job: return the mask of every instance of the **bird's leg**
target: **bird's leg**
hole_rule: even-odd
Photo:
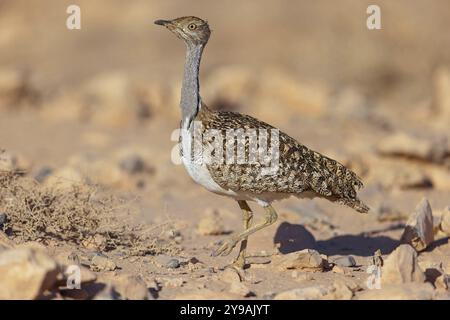
[[[252,210],[251,209],[248,205],[246,201],[240,200],[238,202],[239,206],[242,211],[243,214],[244,230],[248,230],[250,227],[252,222],[253,214]],[[243,269],[245,265],[246,251],[248,239],[246,236],[241,242],[241,244],[238,257],[237,258],[233,263],[232,265],[240,269]]]
[[[266,213],[265,218],[263,222],[252,227],[244,231],[239,234],[224,241],[224,242],[217,250],[212,253],[212,257],[213,256],[225,255],[224,256],[228,255],[237,244],[239,242],[246,238],[250,235],[274,223],[277,219],[277,214],[273,207],[269,203],[264,206]]]

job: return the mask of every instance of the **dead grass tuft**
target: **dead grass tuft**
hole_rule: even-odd
[[[118,218],[118,215],[130,209],[119,200],[111,196],[100,196],[95,188],[87,185],[74,185],[68,189],[53,188],[44,186],[33,180],[21,177],[11,172],[0,172],[0,212],[6,212],[7,220],[2,229],[16,242],[39,241],[47,244],[52,241],[82,245],[89,239],[102,239],[98,245],[99,249],[103,251],[119,250],[124,254],[128,256],[167,253],[176,250],[172,244],[159,239],[157,235],[145,231],[141,228],[128,225]]]

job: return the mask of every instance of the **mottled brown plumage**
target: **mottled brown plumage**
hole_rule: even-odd
[[[230,189],[237,192],[248,192],[257,194],[270,193],[283,193],[287,195],[299,195],[310,192],[309,197],[321,197],[347,205],[360,212],[367,212],[369,208],[357,198],[356,190],[364,186],[356,174],[338,162],[306,147],[280,130],[279,135],[279,169],[272,175],[261,175],[261,163],[249,164],[225,164],[213,163],[208,165],[208,169],[215,182],[225,189]],[[250,116],[234,112],[222,111],[211,111],[204,103],[196,119],[203,124],[204,131],[211,129],[221,130],[224,138],[228,129],[263,129],[270,130],[276,128]],[[246,154],[248,154],[248,139],[246,139]]]

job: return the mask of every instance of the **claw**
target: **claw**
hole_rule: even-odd
[[[229,255],[236,245],[237,245],[238,241],[232,238],[225,240],[221,246],[216,250],[212,252],[211,256],[215,257],[220,256],[220,255],[225,256]]]

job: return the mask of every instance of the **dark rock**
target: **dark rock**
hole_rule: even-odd
[[[7,217],[6,213],[0,212],[0,230],[6,222],[7,221]]]
[[[43,167],[39,169],[35,175],[35,180],[40,183],[44,182],[47,177],[53,173],[53,169],[49,167]]]
[[[356,265],[356,261],[353,256],[344,256],[339,258],[338,258],[333,261],[336,265],[343,267],[355,267]]]
[[[145,167],[145,163],[142,159],[142,158],[137,155],[130,155],[121,160],[120,164],[120,168],[126,172],[130,174],[135,174],[144,171]]]

